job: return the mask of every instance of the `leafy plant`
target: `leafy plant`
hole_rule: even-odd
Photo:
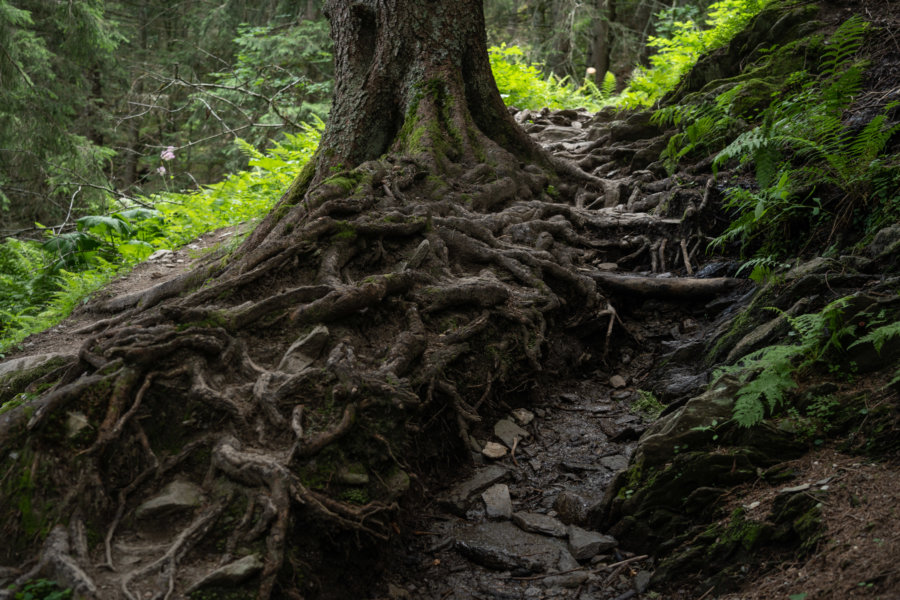
[[[888,339],[900,336],[900,320],[895,322],[875,328],[870,332],[857,340],[849,346],[852,347],[866,343],[871,343],[876,351],[880,353],[883,346]]]
[[[559,79],[552,75],[544,77],[540,65],[526,62],[524,52],[520,47],[503,45],[489,48],[489,54],[493,75],[506,104],[522,109],[539,110],[546,107],[554,110],[577,106],[597,111],[605,104],[615,89],[615,77],[610,73],[605,73],[601,89],[588,79],[581,87],[573,85],[567,78]]]
[[[794,377],[822,359],[831,349],[843,349],[844,339],[855,331],[855,325],[844,323],[843,312],[850,300],[849,296],[835,300],[818,312],[793,317],[776,309],[790,324],[796,343],[772,345],[749,354],[733,365],[719,370],[718,375],[730,373],[736,374],[741,383],[733,410],[733,416],[737,423],[744,427],[750,427],[762,421],[767,412],[771,413],[786,403],[786,394],[797,387]]]
[[[738,241],[744,251],[758,242],[764,255],[774,256],[787,251],[784,241],[795,224],[807,231],[830,227],[830,234],[852,222],[854,215],[864,215],[865,227],[871,230],[900,208],[895,185],[900,179],[900,162],[897,157],[883,155],[890,139],[900,130],[900,124],[891,124],[887,115],[897,106],[891,103],[862,127],[855,128],[843,123],[843,112],[860,90],[864,65],[853,60],[868,27],[862,19],[854,17],[844,22],[826,43],[815,74],[805,71],[797,72],[785,82],[785,91],[774,98],[761,113],[759,124],[740,134],[715,157],[714,169],[736,160],[742,165],[753,165],[757,187],[732,188],[726,192],[725,206],[733,214],[733,221],[723,234],[713,241],[712,247]]]
[[[108,215],[90,215],[77,220],[75,231],[56,234],[47,228],[48,238],[42,243],[7,239],[0,247],[0,356],[29,335],[57,324],[92,293],[157,249],[172,249],[183,245],[208,231],[260,218],[266,214],[314,152],[324,124],[317,119],[295,135],[289,134],[266,153],[259,152],[248,143],[238,139],[238,147],[249,159],[250,169],[233,174],[220,183],[187,194],[167,193],[136,199],[141,205],[127,205]]]
[[[638,398],[632,402],[632,408],[642,413],[651,419],[655,419],[661,414],[665,407],[655,396],[652,392],[644,390],[638,390]]]
[[[63,589],[54,581],[42,579],[28,581],[14,596],[14,600],[67,600],[73,597],[72,589]]]
[[[709,6],[704,29],[690,17],[684,20],[668,20],[663,30],[666,36],[649,37],[648,45],[656,49],[656,53],[649,58],[650,68],[637,68],[628,86],[618,99],[618,105],[627,108],[650,107],[676,86],[682,77],[697,61],[700,55],[725,44],[768,4],[771,0],[721,0]]]

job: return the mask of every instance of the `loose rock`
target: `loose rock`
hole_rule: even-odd
[[[619,543],[613,537],[595,532],[589,531],[576,526],[570,526],[568,531],[569,541],[569,549],[572,555],[578,560],[586,560],[591,558],[599,553],[616,547]]]
[[[510,518],[512,515],[512,505],[508,486],[505,484],[495,484],[489,488],[481,495],[486,505],[486,513],[489,518]]]
[[[553,504],[553,508],[557,513],[560,520],[566,524],[583,523],[585,519],[587,510],[587,503],[584,498],[572,492],[564,491],[559,494]]]
[[[609,380],[611,386],[618,389],[626,387],[627,383],[625,379],[620,375],[613,375]]]
[[[227,586],[239,584],[260,572],[264,566],[258,555],[253,554],[228,564],[215,570],[189,588],[195,590],[211,586]]]
[[[626,469],[628,465],[628,458],[622,455],[614,455],[601,458],[600,461],[602,465],[611,470],[617,472]]]
[[[278,366],[279,371],[294,374],[299,373],[307,368],[317,359],[329,337],[329,331],[327,327],[321,325],[316,327],[308,334],[295,342],[288,348]]]
[[[495,442],[488,442],[482,450],[482,454],[489,459],[496,460],[503,458],[507,453],[507,448],[504,446]]]
[[[559,566],[561,558],[570,554],[559,540],[523,531],[508,521],[501,522],[488,522],[464,529],[458,532],[455,539],[455,549],[466,558],[489,569],[502,570],[518,570],[536,573],[542,573]]]
[[[443,498],[439,499],[440,504],[452,512],[460,516],[464,516],[470,500],[475,494],[485,489],[491,485],[507,477],[509,470],[499,465],[493,465],[478,470],[471,478],[458,485]]]
[[[85,429],[90,427],[88,419],[83,413],[74,411],[67,412],[66,429],[68,438],[74,438]]]
[[[139,505],[135,511],[135,516],[139,519],[154,517],[167,513],[181,511],[197,507],[202,503],[203,495],[202,489],[193,483],[182,481],[174,481],[162,489],[161,493]]]
[[[549,536],[563,538],[568,534],[565,526],[562,522],[555,518],[550,516],[537,513],[527,512],[517,512],[511,515],[513,522],[525,531]]]
[[[512,411],[513,416],[521,425],[526,426],[534,420],[535,416],[533,412],[523,408],[519,408]]]
[[[337,477],[340,482],[349,485],[367,485],[370,480],[369,476],[365,471],[364,466],[358,463],[354,463],[342,467],[338,470]]]
[[[497,437],[502,440],[507,447],[512,448],[515,443],[517,437],[520,441],[530,436],[530,433],[523,429],[511,421],[503,419],[495,423],[494,432]]]
[[[635,590],[638,594],[643,594],[649,586],[652,576],[652,572],[644,570],[639,571],[634,580],[634,584]]]

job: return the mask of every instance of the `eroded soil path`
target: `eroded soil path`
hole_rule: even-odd
[[[641,281],[647,288],[621,286],[614,297],[616,322],[608,329],[618,333],[593,347],[572,347],[568,353],[584,367],[582,377],[551,377],[532,392],[507,397],[508,412],[486,420],[471,439],[471,466],[455,481],[436,478],[420,485],[425,509],[408,525],[412,530],[385,578],[388,598],[465,599],[576,598],[606,600],[646,597],[654,566],[653,558],[624,550],[613,536],[592,529],[592,511],[601,501],[617,473],[627,468],[639,437],[662,409],[668,413],[707,385],[709,374],[702,360],[708,340],[748,301],[752,286],[723,287],[709,294],[687,286],[687,299],[646,292],[656,283],[709,279],[710,283],[733,273],[735,265],[720,260],[704,266],[689,228],[682,244],[673,247],[636,236],[622,236],[615,247],[598,252],[595,261],[616,282]],[[629,122],[615,122],[611,115],[592,116],[576,111],[535,113],[523,110],[516,118],[547,148],[606,179],[605,196],[580,195],[578,203],[633,221],[643,219],[666,228],[666,217],[676,205],[706,206],[710,186],[676,184],[653,162],[665,138],[640,116]],[[685,226],[677,218],[669,226]]]

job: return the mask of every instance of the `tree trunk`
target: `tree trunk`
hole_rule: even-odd
[[[534,160],[537,155],[531,142],[515,124],[503,103],[492,76],[486,48],[482,0],[459,0],[452,2],[409,0],[331,0],[325,4],[335,42],[335,99],[322,143],[316,174],[318,180],[337,169],[352,167],[390,152],[434,155],[437,148],[446,148],[452,161],[470,162],[485,151],[484,146],[492,141],[521,158]]]
[[[589,232],[627,228],[571,203],[551,166],[585,183],[596,179],[550,159],[518,128],[503,104],[490,73],[480,0],[331,0],[326,5],[335,39],[336,83],[333,109],[317,155],[256,230],[231,257],[215,256],[196,270],[133,297],[116,298],[94,307],[118,313],[93,325],[77,357],[22,387],[34,398],[0,416],[0,473],[17,474],[0,488],[0,526],[9,542],[0,547],[0,564],[21,564],[39,558],[16,584],[37,576],[54,577],[83,596],[105,598],[182,597],[199,588],[216,589],[215,569],[238,561],[250,571],[243,586],[261,598],[316,597],[326,586],[334,597],[360,597],[367,580],[328,566],[336,549],[377,567],[381,545],[401,530],[397,501],[411,495],[428,496],[426,476],[437,456],[462,458],[478,446],[472,431],[486,436],[479,413],[496,410],[505,393],[535,386],[545,370],[574,369],[583,359],[576,333],[613,330],[615,311],[597,292],[590,261],[598,247]]]
[[[594,19],[591,32],[591,40],[589,49],[588,66],[595,69],[594,78],[594,83],[600,87],[603,83],[605,75],[610,69],[610,60],[611,44],[609,15],[611,11],[607,5],[608,0],[596,0]]]

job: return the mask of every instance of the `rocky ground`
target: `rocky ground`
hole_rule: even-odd
[[[898,395],[894,377],[900,346],[891,342],[877,353],[870,345],[857,348],[832,372],[804,373],[795,392],[799,409],[825,411],[831,430],[811,429],[809,414],[788,415],[747,431],[730,422],[737,382],[714,379],[713,370],[763,346],[789,339],[789,318],[817,311],[837,298],[853,295],[846,312],[862,326],[874,315],[898,315],[900,226],[886,228],[865,248],[801,262],[778,280],[759,286],[737,275],[737,262],[707,257],[706,246],[727,220],[718,207],[728,173],[712,178],[709,160],[701,160],[670,176],[657,159],[671,134],[650,123],[650,113],[516,111],[516,120],[548,151],[578,166],[579,175],[551,192],[575,205],[566,215],[580,230],[562,227],[561,213],[541,221],[542,230],[510,226],[501,241],[547,250],[559,239],[576,242],[580,253],[557,253],[596,282],[608,300],[584,331],[552,337],[540,381],[521,381],[466,430],[470,461],[460,469],[455,456],[389,456],[413,477],[384,485],[410,489],[391,528],[390,554],[330,555],[331,562],[292,588],[318,598],[347,598],[347,589],[363,590],[352,597],[446,599],[574,598],[603,600],[650,599],[761,599],[900,598],[898,500],[900,485]],[[87,564],[117,563],[142,576],[168,560],[162,535],[145,516],[180,510],[186,515],[203,503],[201,488],[171,484],[135,501],[114,542],[70,550]],[[187,250],[148,262],[66,323],[27,341],[22,355],[72,354],[95,329],[95,322],[121,310],[121,303],[204,262]],[[165,539],[182,560],[183,574],[197,597],[222,597],[221,589],[258,576],[263,566],[256,553],[237,558],[231,536],[222,542],[233,563],[212,564]],[[251,523],[254,513],[267,514],[264,494],[240,513],[226,516],[250,537],[261,537]],[[368,474],[345,469],[335,474],[345,492],[371,484]],[[231,232],[220,232],[199,242],[193,253],[223,243]],[[24,577],[20,569],[0,570],[0,583]],[[287,559],[299,573],[306,557],[291,555]],[[201,529],[216,520],[193,521]]]
[[[669,246],[630,236],[597,251],[593,261],[612,290],[610,332],[600,332],[598,346],[570,348],[566,354],[583,366],[583,377],[548,378],[536,391],[506,394],[506,411],[482,421],[470,439],[471,465],[449,480],[446,471],[413,482],[413,510],[402,523],[404,534],[382,575],[372,573],[372,598],[474,599],[565,598],[624,600],[631,598],[780,598],[809,592],[809,598],[875,597],[889,599],[897,576],[890,558],[898,551],[896,463],[875,463],[833,442],[806,455],[807,445],[777,436],[760,438],[785,453],[749,467],[731,442],[697,439],[714,429],[706,419],[682,423],[710,381],[710,349],[742,312],[751,312],[761,291],[749,281],[729,279],[737,264],[705,258],[697,248],[702,225],[692,231],[680,220],[666,216],[687,206],[703,207],[714,190],[701,175],[685,186],[685,177],[667,178],[651,161],[664,137],[639,114],[626,121],[581,111],[523,112],[517,116],[544,146],[582,164],[598,162],[609,183],[601,197],[582,196],[577,202],[632,224],[643,219],[653,227],[683,229],[687,243]],[[669,451],[663,462],[676,460],[679,435],[691,436],[691,445],[707,446],[708,456],[726,456],[725,482],[713,464],[681,487],[669,488],[669,504],[680,506],[689,519],[659,522],[675,539],[668,542],[609,517],[610,505],[644,494],[634,476],[635,456]],[[213,233],[179,253],[159,255],[105,292],[93,311],[179,274],[210,256],[233,232]],[[99,315],[84,309],[67,322],[26,342],[24,355],[74,351],[88,334],[79,330]],[[746,536],[715,545],[734,523],[735,509],[752,521],[790,529],[762,560]],[[675,558],[699,523],[716,538],[697,545],[733,563],[725,585],[696,561]],[[719,355],[743,353],[773,339],[785,325],[771,319],[735,339]],[[893,301],[888,291],[897,279],[864,273],[845,279],[831,275],[832,295],[861,284]],[[155,503],[191,504],[199,489],[168,489],[148,501],[147,512],[157,510]],[[785,503],[818,510],[813,526],[800,534],[792,529],[798,511],[779,514]],[[819,272],[823,281],[836,267],[818,262],[792,277],[809,287]],[[260,564],[234,564],[232,577],[252,576]],[[795,303],[798,293],[789,287],[773,304]],[[897,245],[886,233],[880,253]],[[669,435],[659,448],[652,445],[666,427]],[[888,405],[897,398],[871,397]],[[134,543],[146,543],[146,531]],[[726,422],[730,407],[719,415]]]
[[[847,440],[815,449],[823,440],[796,441],[794,436],[760,434],[751,463],[743,463],[735,441],[706,444],[711,455],[727,458],[725,482],[711,462],[683,486],[669,487],[668,505],[694,504],[683,510],[714,533],[712,539],[691,540],[692,534],[669,541],[635,543],[627,534],[616,539],[604,525],[628,531],[608,515],[613,496],[638,492],[619,479],[635,466],[635,453],[667,452],[664,462],[677,458],[679,439],[705,445],[697,436],[717,428],[701,396],[712,374],[708,357],[717,340],[762,292],[747,280],[735,289],[688,300],[649,298],[623,287],[617,303],[626,333],[611,348],[581,349],[605,355],[583,379],[550,382],[537,397],[509,398],[509,414],[500,415],[472,439],[472,467],[464,477],[449,484],[434,481],[426,493],[426,508],[386,579],[387,598],[472,599],[569,598],[617,600],[632,598],[900,598],[897,570],[890,557],[896,555],[900,534],[896,517],[898,465],[892,458],[885,464],[848,452]],[[574,111],[537,114],[523,110],[517,117],[543,145],[584,165],[599,164],[594,172],[609,179],[605,196],[580,201],[631,220],[677,200],[706,204],[701,185],[685,188],[661,176],[653,163],[663,137],[644,137],[653,129],[634,115],[630,124]],[[721,260],[699,265],[702,254],[673,255],[667,267],[665,248],[645,248],[624,237],[621,245],[660,253],[650,269],[633,275],[660,280],[734,274],[735,265]],[[768,342],[786,325],[774,318],[747,330],[719,355],[739,356]],[[736,510],[751,522],[783,530],[766,551],[744,532],[720,544],[734,526]],[[853,281],[833,281],[843,292],[860,283],[889,299],[898,278],[866,275]],[[691,548],[718,554],[703,567],[694,560],[665,562],[674,547]],[[632,256],[619,253],[596,258],[611,275],[625,273]],[[898,397],[880,381],[871,385],[873,404],[896,405]],[[805,305],[818,299],[808,286],[805,298],[793,288],[780,299]],[[789,277],[794,280],[834,270],[812,262]],[[799,522],[811,505],[816,511],[806,532]],[[895,229],[880,242],[896,249]],[[730,400],[725,401],[719,424],[730,418]],[[886,354],[873,370],[891,364],[894,354]],[[876,246],[869,254],[885,256],[885,246]],[[687,403],[706,412],[692,416]],[[727,578],[716,578],[717,570],[731,571]],[[658,448],[660,432],[670,435]],[[653,500],[664,508],[666,498]]]

